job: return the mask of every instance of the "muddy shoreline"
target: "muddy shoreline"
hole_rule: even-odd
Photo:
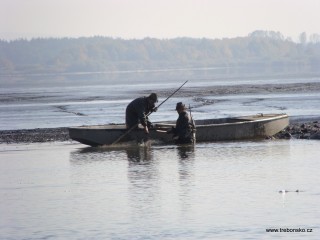
[[[0,133],[0,144],[23,143],[30,143],[53,142],[57,142],[70,141],[69,135],[68,128],[38,128],[36,129],[32,129],[10,130],[1,130]]]
[[[39,128],[35,129],[9,130],[0,130],[0,144],[26,143],[58,142],[72,141],[69,136],[68,128]],[[313,119],[309,121],[297,120],[291,122],[287,128],[272,137],[274,139],[307,139],[320,140],[320,116],[318,120]]]
[[[315,92],[320,92],[320,82],[310,82],[308,83],[304,83],[268,84],[259,84],[255,85],[251,84],[231,85],[212,86],[204,87],[190,87],[186,86],[180,89],[174,96],[177,97],[194,97],[217,96],[225,95],[248,94],[252,94],[261,93],[265,94],[272,93],[292,93]],[[158,96],[168,96],[176,89],[162,89],[157,91]],[[147,95],[155,90],[150,89],[150,90],[141,92],[142,95]]]
[[[291,121],[291,122],[288,127],[283,130],[275,135],[273,137],[277,139],[303,139],[320,140],[320,117],[319,120],[314,120],[306,122],[301,121]]]

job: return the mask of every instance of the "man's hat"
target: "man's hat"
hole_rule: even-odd
[[[178,102],[176,105],[176,110],[180,110],[180,109],[184,110],[185,108],[185,104],[181,103],[183,102]]]
[[[154,102],[158,102],[158,98],[156,93],[151,93],[148,98],[152,100]]]

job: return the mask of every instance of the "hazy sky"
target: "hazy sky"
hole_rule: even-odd
[[[279,31],[286,36],[296,39],[301,32],[309,34],[316,33],[320,34],[320,0],[0,0],[0,39],[40,37],[58,37],[103,36],[118,37],[127,39],[148,37],[163,38],[188,37],[203,38],[216,38],[244,36],[255,30],[268,30]]]

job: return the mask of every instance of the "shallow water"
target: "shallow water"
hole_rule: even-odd
[[[264,140],[217,143],[200,143],[193,147],[182,147],[161,145],[139,146],[117,146],[113,148],[88,148],[78,144],[70,143],[20,144],[0,145],[0,239],[272,239],[320,239],[320,215],[319,156],[320,142],[308,140]],[[312,229],[312,232],[287,232],[275,233],[265,232],[268,228],[281,229]],[[283,189],[293,191],[285,193],[278,193]]]

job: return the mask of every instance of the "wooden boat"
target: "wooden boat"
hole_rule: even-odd
[[[287,127],[289,123],[289,117],[285,114],[259,114],[255,115],[229,118],[195,120],[196,128],[196,142],[215,141],[241,140],[244,139],[260,139],[272,136]],[[109,145],[114,142],[127,131],[124,124],[111,124],[107,125],[84,126],[76,127],[70,127],[69,132],[70,138],[81,143],[92,146]],[[175,121],[168,121],[154,123],[155,128],[150,130],[150,134],[145,134],[141,126],[137,129],[132,131],[124,137],[123,137],[119,143],[133,141],[140,141],[146,138],[161,141],[165,143],[173,143],[172,135],[165,132],[175,125]]]

